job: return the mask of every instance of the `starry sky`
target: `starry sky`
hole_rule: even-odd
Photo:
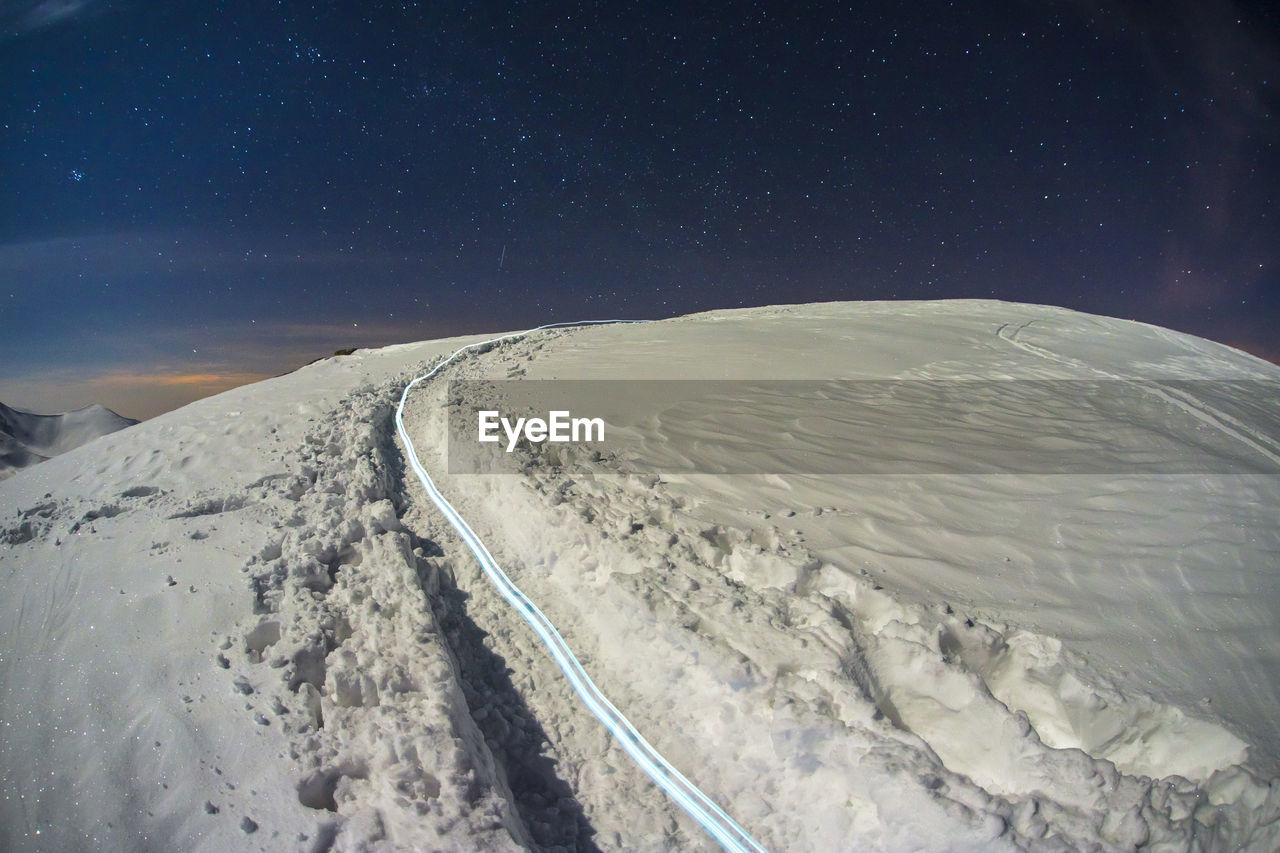
[[[287,371],[334,350],[582,318],[657,318],[701,310],[800,301],[976,297],[1045,303],[1171,326],[1280,361],[1280,235],[1277,88],[1280,83],[1280,15],[1269,2],[1025,0],[1003,3],[297,2],[254,0],[0,0],[0,401],[27,409],[57,412],[96,401],[141,418],[218,390]]]

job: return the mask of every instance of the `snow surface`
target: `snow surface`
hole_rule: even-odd
[[[121,416],[103,406],[95,404],[67,413],[55,414],[39,414],[12,408],[0,403],[0,479],[4,479],[20,469],[42,462],[55,455],[71,450],[97,438],[138,423],[138,421]]]
[[[919,475],[723,475],[644,472],[606,455],[590,477],[526,460],[523,477],[447,474],[444,381],[431,380],[409,396],[404,420],[424,465],[515,582],[553,621],[597,683],[652,744],[771,850],[1280,849],[1280,695],[1280,523],[1277,519],[1280,399],[1240,399],[1226,381],[1213,399],[1173,396],[1152,403],[1138,427],[1159,429],[1162,455],[1231,454],[1252,473],[1194,473],[974,474],[972,464]],[[9,605],[0,612],[0,848],[13,850],[712,849],[711,841],[654,787],[582,706],[525,624],[496,593],[406,470],[391,418],[401,388],[449,352],[488,335],[358,352],[193,404],[58,457],[0,483],[0,572]],[[541,332],[460,358],[446,378],[1053,379],[1280,380],[1277,368],[1222,346],[1149,326],[1036,306],[964,300],[944,303],[846,303],[717,312],[648,324]],[[804,428],[795,412],[768,411],[676,435],[660,413],[635,429],[708,468],[739,442]],[[1081,453],[1108,453],[1107,436],[1136,427],[1090,417],[1063,425]],[[888,451],[928,421],[856,422]],[[1017,440],[1012,420],[992,419],[992,448]],[[1043,419],[1074,401],[1034,400]]]

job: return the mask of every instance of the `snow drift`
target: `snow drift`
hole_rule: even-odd
[[[716,312],[649,324],[550,331],[474,350],[444,370],[440,379],[1128,380],[1174,383],[1120,412],[1037,395],[1017,401],[1060,427],[1049,446],[1105,455],[1109,436],[1147,430],[1160,450],[1147,474],[1136,459],[1110,473],[988,473],[963,464],[910,474],[712,474],[745,444],[758,450],[783,431],[805,442],[824,440],[796,405],[756,406],[733,420],[662,409],[627,426],[639,443],[688,462],[691,473],[663,474],[608,452],[586,457],[587,471],[549,464],[544,449],[522,447],[518,475],[451,474],[447,454],[448,382],[425,382],[408,397],[403,419],[425,467],[514,581],[553,621],[601,689],[653,745],[768,848],[804,850],[1268,850],[1280,847],[1280,627],[1273,616],[1280,601],[1280,399],[1232,391],[1280,380],[1277,368],[1216,344],[1143,325],[1036,306],[962,300],[948,303],[852,303]],[[523,622],[491,588],[406,470],[391,418],[402,387],[452,351],[484,336],[359,352],[194,404],[59,457],[0,484],[0,568],[10,603],[0,614],[0,846],[13,850],[710,849],[711,841],[658,791],[582,707]],[[929,419],[889,409],[841,412],[872,454],[927,447],[942,464],[971,451],[929,439]],[[994,446],[1018,441],[1015,413],[996,400],[982,425]],[[1208,392],[1189,394],[1179,380],[1206,380]],[[1231,465],[1172,465],[1210,455]]]
[[[53,456],[81,446],[95,439],[138,423],[138,421],[121,416],[103,406],[95,404],[71,412],[58,414],[38,414],[8,407],[0,402],[0,479],[10,476],[17,470],[42,462]]]

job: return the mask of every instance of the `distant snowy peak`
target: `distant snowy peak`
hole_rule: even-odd
[[[78,447],[94,439],[137,424],[137,420],[124,417],[96,403],[71,412],[56,414],[39,414],[13,408],[0,403],[0,479],[6,478],[17,471]]]

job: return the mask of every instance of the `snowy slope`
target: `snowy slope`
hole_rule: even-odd
[[[450,475],[444,458],[446,383],[434,380],[412,392],[404,416],[422,462],[509,574],[555,623],[601,688],[660,751],[771,850],[1274,849],[1280,844],[1278,702],[1280,571],[1279,399],[1239,392],[1280,379],[1277,368],[1218,345],[1152,327],[1044,307],[978,302],[799,305],[698,315],[653,324],[546,331],[460,358],[442,378],[1048,380],[1022,386],[1015,405],[1062,429],[1046,447],[1104,459],[1121,437],[1152,437],[1159,459],[1114,458],[1098,472],[991,473],[983,465],[1028,442],[1003,397],[991,399],[974,443],[960,446],[914,406],[842,412],[863,453],[886,459],[933,446],[928,466],[910,474],[818,473],[716,474],[744,444],[764,453],[782,432],[817,446],[830,436],[796,410],[745,397],[737,410],[662,410],[629,427],[640,447],[662,447],[686,472],[646,470],[619,456],[602,456],[589,476],[549,466],[531,452],[521,476]],[[639,772],[577,701],[526,626],[492,590],[406,470],[390,419],[403,384],[466,339],[362,352],[205,400],[54,459],[0,484],[0,573],[11,604],[0,613],[0,847],[7,849],[711,849],[710,841]],[[1116,410],[1091,408],[1070,389],[1118,379],[1212,380]]]
[[[138,423],[138,421],[123,417],[97,403],[71,412],[58,414],[38,414],[12,408],[0,403],[0,479],[9,476],[17,470],[38,463],[58,454],[71,450],[97,438]]]

